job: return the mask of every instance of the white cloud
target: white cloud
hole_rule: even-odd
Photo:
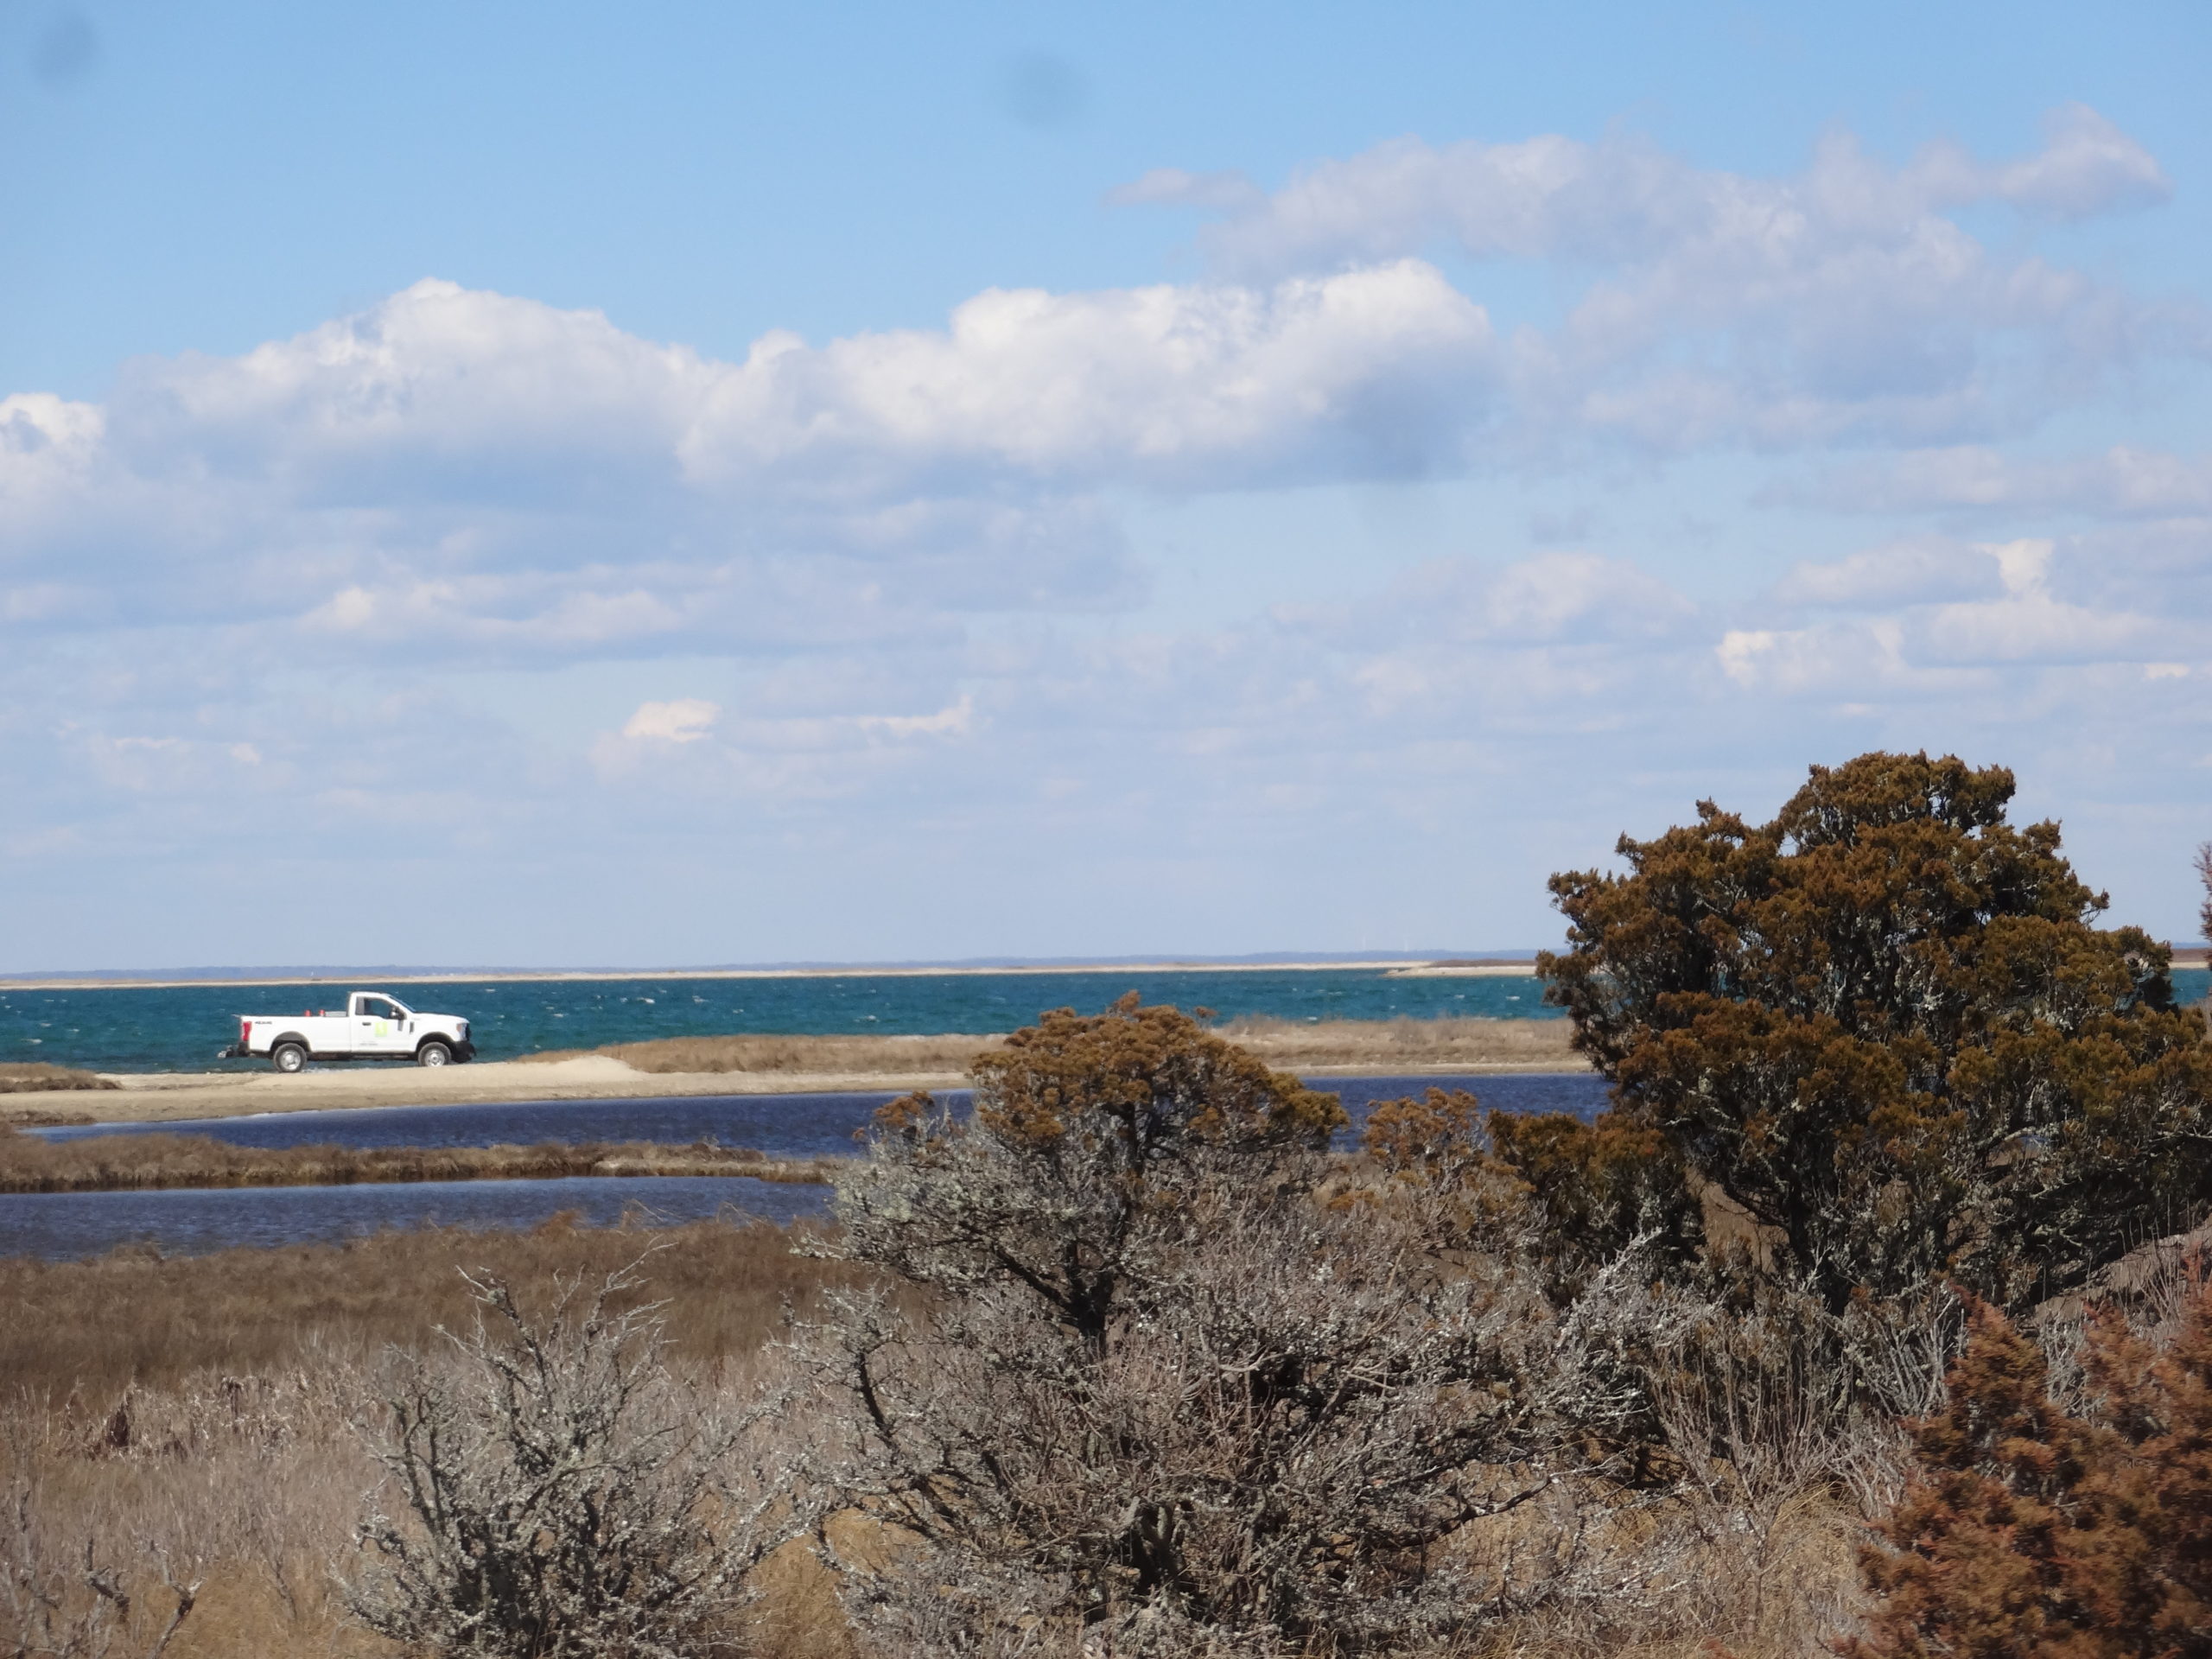
[[[624,738],[684,744],[696,741],[707,736],[721,716],[721,708],[715,702],[696,699],[680,699],[664,702],[648,702],[640,705],[622,729]]]
[[[2055,589],[2094,556],[2077,548],[2069,558],[2049,537],[1967,544],[1933,536],[1867,550],[1829,564],[1801,563],[1772,591],[1771,601],[1787,609],[1856,613],[1853,620],[1729,631],[1715,648],[1716,659],[1730,679],[1743,687],[1840,695],[1871,685],[1933,690],[1943,672],[2006,667],[2135,666],[2180,653],[2212,653],[2212,614],[2134,609],[2116,594],[2084,603]]]
[[[2157,343],[2202,356],[2210,338],[2201,309],[2147,307],[2032,255],[1995,257],[1953,217],[1961,209],[2001,201],[2036,214],[2078,219],[2161,199],[2170,187],[2154,157],[2093,110],[2071,105],[2053,113],[2041,149],[2018,161],[1984,164],[1952,144],[1934,144],[1899,167],[1871,159],[1847,133],[1830,134],[1801,175],[1776,180],[1699,168],[1632,137],[1586,143],[1552,135],[1510,143],[1430,144],[1408,137],[1308,168],[1272,194],[1222,180],[1155,172],[1122,196],[1206,207],[1221,215],[1200,242],[1218,268],[1253,280],[1406,257],[1446,245],[1473,259],[1551,262],[1585,284],[1556,329],[1527,329],[1514,341],[1511,397],[1553,436],[1596,432],[1664,451],[1730,441],[1781,448],[1853,435],[1917,442],[2022,426]]]
[[[1776,270],[1847,242],[1908,244],[1930,231],[1932,216],[1993,199],[2037,212],[2077,219],[2164,199],[2171,186],[2152,156],[2094,110],[2075,104],[2051,112],[2041,150],[2014,162],[1983,164],[1952,143],[1932,144],[1900,168],[1874,162],[1844,133],[1823,139],[1808,171],[1795,180],[1769,181],[1699,168],[1630,136],[1590,143],[1551,135],[1503,144],[1469,141],[1438,146],[1408,137],[1306,168],[1271,194],[1240,175],[1158,169],[1111,196],[1120,203],[1199,206],[1226,216],[1204,238],[1207,252],[1224,267],[1249,276],[1369,263],[1415,255],[1445,239],[1472,257],[1630,264],[1702,248],[1701,263]]]
[[[1777,586],[1774,596],[1783,604],[1852,609],[1886,609],[1910,602],[1992,596],[2004,589],[2000,569],[1985,550],[1936,536],[1897,542],[1862,550],[1832,563],[1798,563]]]
[[[2212,460],[2120,445],[2091,455],[2017,456],[1987,445],[1937,447],[1829,470],[1812,479],[1774,486],[1765,493],[1771,502],[1816,505],[1834,511],[1896,512],[1961,509],[2083,514],[2103,518],[2141,518],[2212,513]]]
[[[955,702],[934,713],[923,715],[866,715],[855,717],[855,724],[863,732],[895,738],[922,736],[965,736],[974,729],[976,720],[973,693],[964,693]]]
[[[1270,287],[1168,286],[1079,295],[993,289],[957,308],[946,331],[855,335],[813,351],[789,336],[761,341],[745,365],[718,378],[709,405],[679,446],[689,475],[708,484],[828,467],[883,487],[931,469],[982,467],[1065,482],[1155,481],[1214,486],[1267,477],[1286,465],[1355,475],[1421,462],[1436,442],[1447,444],[1489,376],[1491,339],[1486,316],[1427,264],[1406,260],[1322,278],[1293,277]]]
[[[2033,156],[1982,173],[1976,183],[1989,194],[2031,210],[2072,219],[2164,200],[2171,194],[2171,183],[2153,156],[2111,122],[2090,107],[2076,104],[2061,107],[2046,118],[2046,148]]]

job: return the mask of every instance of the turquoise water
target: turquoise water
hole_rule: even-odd
[[[1332,969],[1017,974],[791,976],[762,978],[467,982],[391,988],[410,1007],[469,1017],[483,1058],[659,1038],[749,1032],[795,1034],[981,1033],[1010,1031],[1056,1006],[1094,1013],[1130,988],[1149,1001],[1294,1020],[1559,1016],[1541,1004],[1539,982],[1523,977],[1396,977],[1382,970]],[[324,982],[250,987],[191,986],[60,991],[0,989],[0,1060],[43,1060],[111,1071],[256,1069],[265,1062],[221,1062],[213,1056],[235,1038],[237,1016],[339,1005],[347,987]],[[2185,1001],[2204,1000],[2212,976],[2199,969],[2174,974],[2176,991]]]
[[[798,976],[706,979],[454,982],[389,988],[408,1007],[469,1018],[481,1058],[499,1059],[534,1052],[681,1036],[754,1033],[788,1034],[978,1034],[1008,1032],[1061,1005],[1093,1014],[1132,988],[1147,1001],[1294,1020],[1424,1018],[1460,1014],[1553,1018],[1533,977],[1394,977],[1381,969],[1328,969]],[[109,1071],[256,1069],[266,1062],[219,1062],[213,1056],[236,1038],[238,1016],[341,1006],[348,985],[327,982],[244,987],[199,986],[57,991],[0,989],[0,1060],[43,1060]]]

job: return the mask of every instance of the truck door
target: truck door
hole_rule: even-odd
[[[394,1003],[381,996],[363,995],[355,997],[352,1021],[353,1052],[359,1054],[387,1054],[412,1052],[412,1039],[404,1033],[405,1017]]]

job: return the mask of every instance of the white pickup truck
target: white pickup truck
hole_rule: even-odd
[[[268,1058],[279,1071],[299,1072],[309,1060],[410,1060],[429,1067],[473,1058],[474,1052],[468,1020],[452,1015],[416,1013],[385,992],[351,992],[346,1011],[308,1012],[297,1016],[240,1015],[238,1042],[219,1052],[219,1058]]]

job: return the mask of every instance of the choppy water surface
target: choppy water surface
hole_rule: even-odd
[[[725,979],[463,982],[391,987],[410,1007],[468,1017],[484,1058],[671,1037],[751,1033],[788,1034],[981,1034],[1007,1032],[1033,1020],[1041,1010],[1065,1006],[1093,1014],[1132,988],[1149,1001],[1296,1020],[1444,1017],[1554,1018],[1534,977],[1408,977],[1370,969],[916,975],[867,974]],[[257,1069],[264,1061],[216,1061],[214,1053],[235,1038],[237,1016],[339,1005],[349,987],[327,982],[256,987],[190,986],[65,991],[0,989],[0,1060],[44,1060],[110,1071]],[[2200,1001],[2212,990],[2212,976],[2201,969],[2174,974],[2177,994]]]
[[[1382,969],[1328,969],[911,975],[865,974],[723,979],[460,982],[389,987],[410,1007],[468,1017],[483,1058],[673,1037],[749,1033],[786,1034],[982,1034],[1011,1031],[1060,1006],[1095,1014],[1132,988],[1147,1001],[1288,1020],[1425,1018],[1466,1014],[1490,1017],[1558,1017],[1541,1004],[1540,982],[1530,977],[1394,977]],[[263,986],[189,986],[58,991],[0,988],[0,1060],[41,1060],[110,1071],[252,1069],[266,1062],[217,1062],[213,1055],[236,1038],[238,1016],[340,1006],[350,985],[325,982]]]
[[[591,1224],[610,1224],[633,1205],[679,1222],[716,1214],[726,1206],[779,1222],[826,1210],[827,1188],[731,1178],[587,1178],[557,1180],[490,1181],[49,1195],[0,1195],[0,1253],[69,1259],[141,1241],[173,1254],[198,1254],[221,1249],[315,1243],[434,1222],[469,1226],[527,1227],[563,1210],[579,1210]],[[306,1145],[468,1147],[545,1141],[648,1141],[683,1145],[706,1138],[791,1159],[848,1154],[887,1093],[612,1100],[330,1111],[154,1124],[99,1125],[35,1131],[58,1140],[116,1133],[203,1133],[234,1144],[272,1147]],[[1316,1079],[1315,1086],[1339,1095],[1356,1132],[1376,1102],[1436,1086],[1472,1088],[1488,1106],[1512,1111],[1593,1113],[1604,1105],[1603,1083],[1591,1074]],[[957,1109],[967,1103],[963,1091],[946,1097]]]

